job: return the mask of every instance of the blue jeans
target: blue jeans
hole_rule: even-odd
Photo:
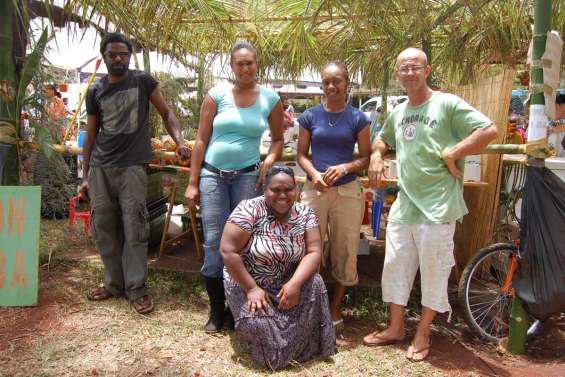
[[[219,252],[220,241],[226,221],[233,210],[242,200],[253,198],[262,194],[262,188],[255,192],[255,187],[258,175],[242,175],[232,178],[222,178],[218,175],[206,175],[200,177],[199,189],[200,193],[200,212],[203,226],[204,246],[204,261],[201,269],[201,273],[204,277],[211,278],[219,278],[223,276],[223,261]]]

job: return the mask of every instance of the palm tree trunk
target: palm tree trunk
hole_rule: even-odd
[[[150,57],[150,49],[147,47],[143,47],[142,51],[143,57],[144,70],[147,74],[151,74]]]
[[[16,131],[16,135],[11,135],[17,138],[17,122],[19,118],[16,106],[16,95],[19,79],[14,59],[13,48],[13,27],[18,27],[15,23],[15,2],[11,1],[0,1],[0,12],[3,20],[0,24],[0,129],[11,129]],[[17,146],[8,144],[0,143],[0,184],[5,185],[17,185],[19,182],[19,162]]]
[[[431,31],[430,34],[425,37],[422,41],[422,49],[426,55],[428,60],[428,64],[432,65],[432,50],[431,35]],[[430,88],[433,86],[433,70],[432,73],[428,76],[426,80],[427,84]]]

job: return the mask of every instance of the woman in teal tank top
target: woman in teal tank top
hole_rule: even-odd
[[[219,250],[220,240],[227,218],[241,200],[253,198],[262,194],[262,184],[265,174],[281,154],[283,143],[283,110],[278,95],[273,91],[258,85],[256,81],[257,62],[255,49],[248,42],[239,42],[232,48],[230,63],[235,79],[233,86],[212,88],[206,96],[201,107],[199,127],[194,148],[192,152],[190,179],[185,194],[188,206],[195,208],[199,203],[204,235],[204,260],[201,273],[205,280],[211,308],[209,319],[204,328],[205,332],[218,332],[224,327],[233,329],[233,317],[225,305],[223,278],[223,263]],[[259,148],[261,136],[268,126],[272,137],[272,142],[267,157],[261,163]]]

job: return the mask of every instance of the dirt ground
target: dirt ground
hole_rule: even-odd
[[[181,273],[150,270],[149,284],[157,311],[147,316],[137,315],[122,298],[94,304],[85,299],[85,293],[103,279],[101,266],[88,244],[75,244],[59,252],[59,256],[40,268],[40,290],[38,306],[26,308],[0,308],[0,376],[264,376],[480,376],[565,376],[565,315],[551,319],[544,332],[530,344],[524,356],[499,355],[494,346],[484,344],[473,338],[456,314],[449,325],[444,317],[439,317],[434,326],[431,356],[423,363],[412,363],[404,357],[408,343],[378,348],[365,347],[361,338],[376,327],[383,327],[386,313],[374,314],[374,297],[362,297],[364,293],[355,293],[347,304],[346,329],[338,341],[339,353],[327,360],[314,360],[276,372],[257,369],[247,355],[244,345],[238,342],[233,331],[215,335],[207,335],[200,330],[207,316],[207,300],[201,283],[196,277]],[[417,318],[416,312],[409,310],[408,337],[413,334]]]

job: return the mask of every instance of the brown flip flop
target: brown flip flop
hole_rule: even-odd
[[[147,314],[153,311],[154,307],[151,300],[148,295],[146,295],[131,301],[131,304],[138,314]]]
[[[427,359],[431,351],[430,349],[431,347],[431,339],[430,339],[427,346],[424,347],[420,349],[412,351],[412,354],[417,353],[419,353],[418,354],[423,352],[428,351],[425,356],[421,359],[416,359],[407,355],[406,354],[407,359],[413,362],[419,362],[423,361]],[[410,347],[414,347],[414,343],[411,343]]]
[[[375,336],[376,339],[380,339],[381,341],[374,342],[368,341],[366,340],[367,336],[363,338],[363,342],[365,345],[373,347],[384,346],[401,343],[404,342],[405,338],[397,339],[389,339],[382,337]]]
[[[100,301],[107,300],[107,299],[119,297],[120,296],[115,295],[110,292],[103,286],[99,287],[98,287],[90,292],[86,295],[87,299],[91,301]]]

